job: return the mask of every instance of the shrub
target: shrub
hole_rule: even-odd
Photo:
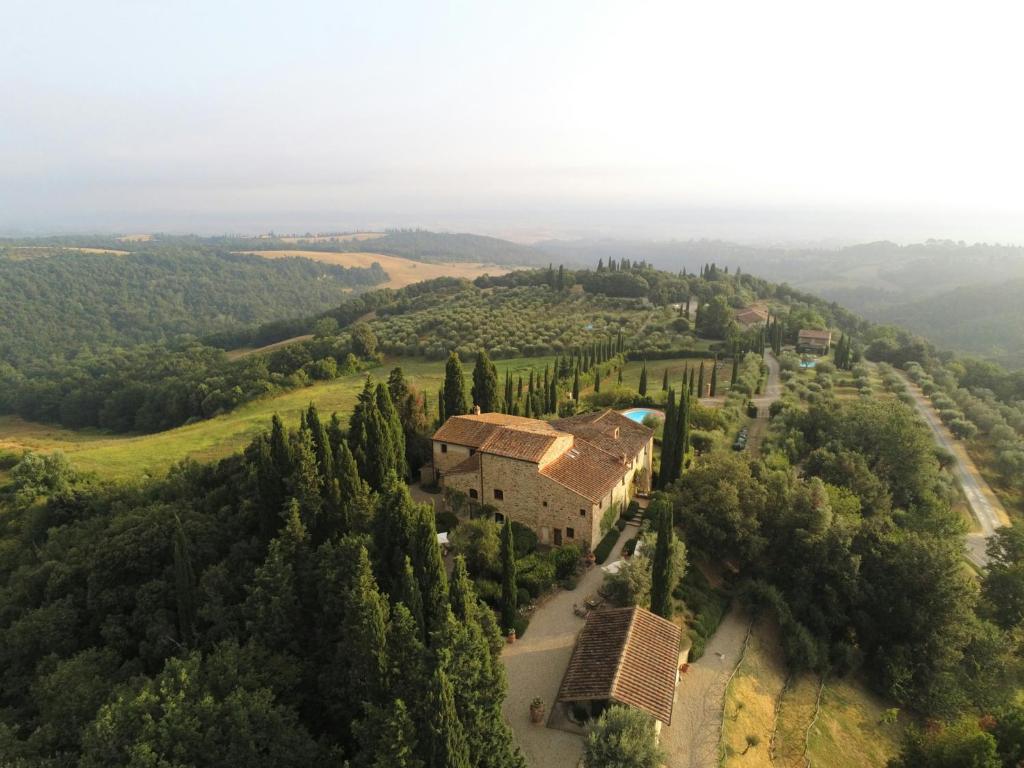
[[[620,533],[618,530],[613,529],[605,535],[594,550],[595,559],[598,564],[603,564],[610,554],[618,540]]]
[[[538,543],[538,538],[536,533],[527,526],[513,520],[512,527],[513,540],[517,557],[522,557],[530,554],[536,551]]]
[[[517,603],[520,608],[524,607],[531,602],[531,596],[528,590],[521,586],[517,587]]]
[[[627,524],[627,521],[623,518],[620,517],[615,523],[615,527],[619,532],[623,531]]]
[[[535,553],[517,561],[517,584],[529,591],[531,597],[536,598],[552,588],[556,580],[555,565],[547,558]]]
[[[553,550],[551,557],[554,563],[556,575],[558,579],[564,579],[575,574],[578,566],[581,554],[579,546],[573,544],[569,544]]]
[[[517,638],[522,638],[526,633],[529,623],[529,618],[522,614],[518,614],[513,622],[513,627],[516,632]]]
[[[489,605],[495,608],[499,607],[501,600],[501,584],[491,579],[483,578],[477,578],[474,583],[476,592],[478,597]]]
[[[636,516],[636,515],[639,510],[639,505],[638,500],[634,499],[629,502],[624,513],[623,512],[623,517],[627,519],[631,519]]]
[[[577,586],[577,580],[575,576],[568,576],[570,577],[563,578],[560,583],[563,589],[570,591],[574,590]]]
[[[477,519],[464,522],[451,532],[449,540],[455,552],[465,557],[468,571],[475,576],[498,573],[500,546],[497,526],[491,519]]]
[[[634,552],[639,539],[637,536],[628,540],[624,545],[621,553],[625,556],[632,556]]]

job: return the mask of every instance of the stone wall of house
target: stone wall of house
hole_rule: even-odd
[[[470,450],[468,447],[449,443],[443,443],[439,441],[433,441],[433,463],[435,471],[442,475],[452,468],[466,459],[470,456]],[[446,446],[446,450],[442,452],[442,446]]]

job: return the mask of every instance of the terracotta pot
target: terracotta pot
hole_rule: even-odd
[[[515,630],[513,628],[508,634],[506,639],[508,644],[511,644],[515,642],[517,638]]]
[[[530,718],[532,723],[538,724],[543,722],[545,714],[545,708],[543,704],[539,706],[530,705]]]

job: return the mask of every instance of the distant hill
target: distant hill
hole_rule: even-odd
[[[390,230],[372,240],[372,248],[364,241],[354,239],[345,241],[295,238],[270,238],[242,241],[245,246],[238,246],[239,240],[231,241],[230,247],[240,250],[274,250],[294,248],[300,245],[302,249],[330,252],[356,252],[370,250],[374,252],[428,262],[476,262],[515,266],[534,266],[545,265],[551,260],[551,256],[535,248],[492,237],[463,233],[442,233],[416,229],[412,230]]]
[[[894,306],[874,313],[879,320],[896,324],[921,334],[937,345],[973,355],[986,357],[1011,368],[1024,368],[1024,277],[996,285],[980,285],[963,287],[900,306]]]
[[[715,263],[721,268],[738,269],[778,283],[786,283],[837,303],[872,320],[902,324],[931,338],[937,345],[992,359],[1017,367],[1024,365],[1024,355],[1015,336],[1022,331],[1011,310],[1020,306],[1020,283],[1024,278],[1024,247],[936,240],[907,245],[884,241],[834,248],[803,248],[759,247],[714,240],[669,241],[657,242],[605,240],[548,241],[536,245],[554,260],[573,260],[587,253],[590,258],[642,259],[662,270],[697,272],[704,264]]]
[[[389,277],[379,265],[348,268],[296,258],[270,260],[255,256],[233,254],[204,248],[164,245],[129,254],[43,248],[27,251],[24,246],[0,246],[0,361],[20,366],[29,361],[76,354],[98,346],[122,346],[170,340],[183,334],[206,335],[296,315],[296,308],[319,311],[336,305],[354,290],[383,284]],[[24,258],[26,252],[40,255]]]

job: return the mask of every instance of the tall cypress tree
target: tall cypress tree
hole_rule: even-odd
[[[703,397],[704,395],[705,371],[703,359],[701,361],[699,367],[698,381],[697,390],[697,397]]]
[[[376,557],[377,579],[382,590],[390,595],[400,595],[407,553],[412,552],[416,526],[416,515],[408,487],[391,474],[385,483],[372,531]]]
[[[657,529],[657,536],[652,564],[651,598],[651,612],[670,620],[673,614],[672,590],[675,584],[672,557],[674,545],[674,529],[672,517],[672,507],[658,498],[654,503],[657,507],[655,514]]]
[[[308,428],[299,430],[295,436],[295,444],[292,450],[293,456],[293,470],[288,482],[289,495],[298,502],[301,518],[308,531],[317,531],[321,525],[320,514],[324,503],[321,493],[322,481],[319,470],[311,432]]]
[[[737,382],[738,378],[738,367],[739,361],[738,352],[734,350],[730,383],[730,388],[734,388]]]
[[[479,406],[482,413],[495,412],[499,410],[498,385],[496,368],[485,350],[481,349],[477,355],[473,372],[472,399],[474,404]]]
[[[693,396],[695,393],[695,369],[690,369],[689,373],[689,377],[687,391],[690,396]]]
[[[574,403],[578,403],[580,394],[580,369],[577,367],[574,374],[574,378],[572,388],[572,396]]]
[[[551,412],[550,386],[549,371],[549,366],[546,364],[544,371],[543,386],[542,393],[543,411],[545,414]]]
[[[409,473],[406,455],[405,432],[397,410],[391,399],[389,389],[383,384],[379,382],[375,392],[377,407],[381,415],[382,421],[386,429],[386,438],[391,445],[390,455],[393,461],[393,466],[385,469],[393,469],[398,476],[403,479],[408,478]]]
[[[557,367],[552,378],[549,387],[548,401],[549,403],[549,413],[558,414],[558,382]]]
[[[465,563],[465,558],[461,555],[456,555],[449,585],[449,596],[452,611],[456,619],[463,622],[474,617],[476,613],[475,594]]]
[[[638,394],[642,396],[646,396],[648,386],[646,362],[644,362],[641,370],[638,388]]]
[[[444,418],[447,419],[468,413],[465,385],[465,380],[461,362],[457,352],[451,351],[445,369],[445,379],[443,388]]]
[[[663,372],[662,391],[667,392],[669,387],[668,386],[669,376],[668,372],[668,368],[666,367]]]
[[[325,537],[330,538],[333,534],[353,531],[368,532],[372,508],[369,488],[359,475],[354,457],[346,442],[342,440],[337,447],[334,457],[337,491],[339,501],[338,514],[325,522]]]
[[[413,558],[413,566],[420,585],[424,623],[428,637],[442,625],[448,608],[448,588],[446,572],[437,540],[437,535],[433,510],[428,504],[414,505]]]
[[[471,768],[465,734],[455,708],[454,695],[451,683],[442,666],[438,664],[434,669],[428,706],[430,742],[429,768]]]
[[[333,450],[326,429],[321,421],[315,404],[311,402],[306,410],[306,420],[313,442],[318,467],[323,484],[323,489],[325,493],[325,498],[329,498],[331,489],[330,480],[335,475],[333,463]]]
[[[717,397],[717,373],[718,367],[716,358],[713,364],[711,375],[710,386],[710,397]]]
[[[416,576],[411,559],[406,555],[401,588],[398,595],[399,601],[405,605],[415,620],[419,630],[421,640],[426,638],[426,627],[424,618],[423,599],[419,581]]]
[[[516,572],[515,549],[511,526],[511,519],[507,516],[502,529],[500,554],[502,571],[501,616],[504,631],[508,631],[514,628],[517,616],[517,593]]]
[[[595,368],[594,377],[594,391],[597,393],[601,392],[600,391],[601,377],[600,368]]]
[[[346,598],[342,633],[344,650],[339,656],[347,661],[349,691],[359,691],[359,699],[365,702],[378,703],[382,701],[387,686],[388,659],[386,649],[387,602],[380,592],[371,569],[369,557],[365,547],[360,547],[354,567],[354,576]]]
[[[676,399],[674,389],[669,388],[666,403],[665,418],[663,424],[662,448],[658,484],[659,488],[664,489],[673,480],[672,469],[675,463],[675,458],[677,450],[677,435],[674,428],[676,421]]]

